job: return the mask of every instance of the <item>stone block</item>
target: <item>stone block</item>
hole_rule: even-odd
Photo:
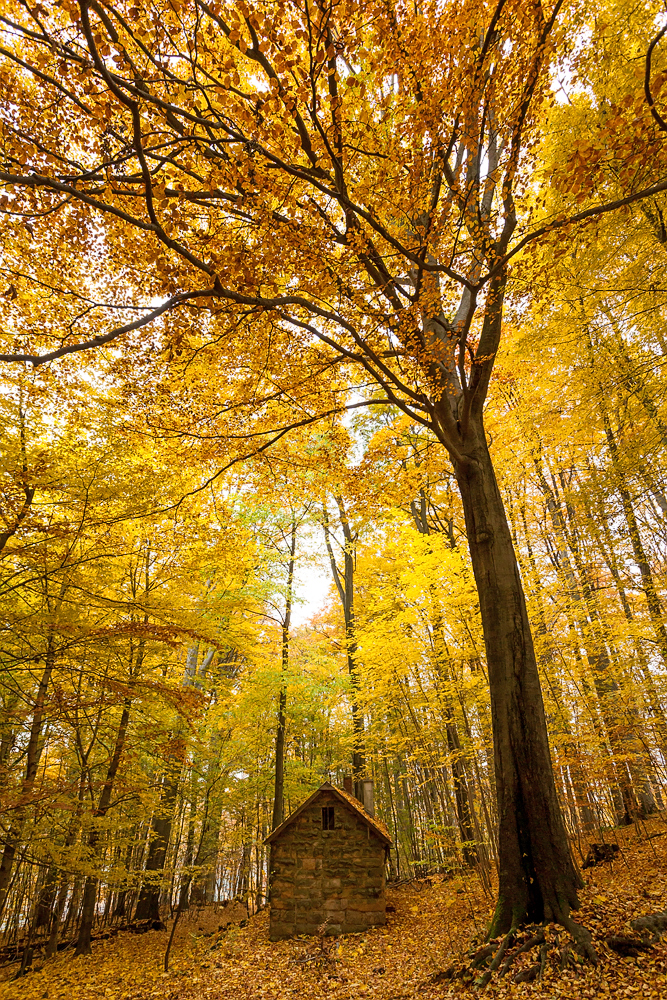
[[[386,914],[360,913],[356,913],[352,914],[347,911],[346,916],[345,926],[349,928],[350,933],[362,931],[373,926],[380,926],[386,923]]]
[[[315,876],[314,871],[304,870],[299,870],[294,873],[293,884],[299,887],[312,887],[313,884],[320,881]]]
[[[271,941],[276,941],[294,936],[295,931],[293,923],[280,923],[271,921],[269,933],[269,937]]]
[[[324,921],[324,920],[318,922],[304,921],[298,921],[295,925],[294,934],[304,934],[314,936],[318,934],[319,928]]]
[[[362,913],[384,911],[385,907],[384,900],[376,899],[367,900],[351,899],[347,901],[347,912]]]

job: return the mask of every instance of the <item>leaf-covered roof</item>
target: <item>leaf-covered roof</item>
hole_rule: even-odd
[[[314,792],[281,824],[273,830],[269,836],[265,839],[264,843],[271,843],[278,839],[282,832],[295,821],[300,814],[314,802],[321,793],[326,792],[332,793],[359,816],[388,847],[392,842],[386,826],[380,821],[370,815],[364,808],[361,802],[349,793],[325,782]]]

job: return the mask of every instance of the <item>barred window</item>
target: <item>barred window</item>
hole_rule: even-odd
[[[334,807],[322,807],[322,830],[330,830],[334,829]]]

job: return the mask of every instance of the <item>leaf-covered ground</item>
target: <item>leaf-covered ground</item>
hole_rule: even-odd
[[[169,974],[161,970],[167,933],[125,934],[95,944],[91,957],[75,959],[66,952],[18,981],[9,981],[14,969],[2,969],[0,1000],[139,1000],[156,997],[166,1000],[246,1000],[374,998],[388,1000],[416,997],[426,1000],[479,996],[479,992],[439,975],[480,939],[492,906],[475,881],[458,878],[414,883],[388,891],[388,926],[367,933],[323,941],[309,938],[273,943],[268,941],[268,914],[262,911],[246,924],[218,931],[223,915],[212,910],[190,914],[177,929]],[[603,940],[613,934],[634,934],[629,925],[630,919],[667,908],[667,818],[663,817],[637,828],[611,833],[622,849],[613,863],[587,870],[579,919],[592,931],[600,958],[597,968],[587,965],[558,974],[548,961],[542,983],[512,984],[512,977],[522,966],[516,962],[507,978],[490,983],[486,995],[558,998],[628,997],[640,1000],[663,1000],[667,995],[667,939],[638,958],[622,958],[608,949]],[[534,962],[534,957],[522,956],[521,962]]]

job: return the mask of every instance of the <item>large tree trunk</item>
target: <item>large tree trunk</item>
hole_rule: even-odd
[[[554,783],[541,689],[522,585],[511,536],[480,417],[469,431],[464,460],[455,461],[455,473],[462,498],[474,574],[478,590],[489,672],[499,824],[499,896],[489,935],[493,937],[523,923],[556,920],[570,925],[569,909],[578,907],[577,889],[583,884],[572,859]]]

